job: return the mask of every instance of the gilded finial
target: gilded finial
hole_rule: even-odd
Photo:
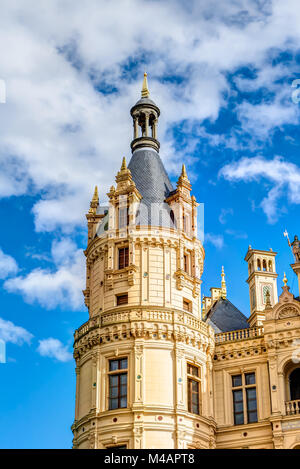
[[[91,201],[90,204],[89,214],[95,214],[98,206],[99,206],[99,201],[98,188],[99,187],[95,186],[94,193]]]
[[[149,98],[150,94],[148,87],[147,77],[147,73],[145,72],[144,71],[144,76],[142,89],[141,94],[142,98]]]
[[[126,159],[127,158],[123,157],[121,168],[121,172],[122,171],[127,169]]]
[[[92,202],[97,202],[99,201],[98,188],[99,187],[95,186],[94,192],[92,200]]]
[[[288,280],[286,276],[286,274],[284,271],[284,276],[283,281],[285,288],[287,286]]]
[[[182,167],[181,177],[188,179],[186,169],[185,164],[183,164]]]

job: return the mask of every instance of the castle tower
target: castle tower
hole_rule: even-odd
[[[76,399],[75,420],[72,428],[74,435],[74,448],[106,448],[110,447],[143,448],[207,448],[215,446],[215,425],[212,400],[212,359],[214,352],[214,335],[212,327],[201,320],[201,277],[203,269],[204,251],[202,244],[197,238],[197,202],[191,194],[191,187],[184,165],[175,190],[172,185],[158,153],[160,145],[157,136],[157,126],[160,109],[151,99],[145,73],[141,97],[131,110],[134,127],[134,138],[131,144],[132,156],[128,166],[124,157],[113,186],[108,193],[108,207],[101,214],[96,190],[88,214],[88,243],[85,251],[87,276],[84,294],[89,313],[89,320],[74,333],[74,356],[76,363]]]
[[[254,250],[250,245],[245,258],[245,260],[248,264],[248,277],[247,282],[249,286],[250,302],[250,308],[251,314],[248,321],[251,327],[263,325],[262,324],[265,318],[265,312],[264,312],[267,302],[268,292],[270,296],[270,302],[273,307],[278,302],[277,283],[278,274],[276,272],[275,260],[276,252],[271,251]]]

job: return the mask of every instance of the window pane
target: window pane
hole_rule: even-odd
[[[127,369],[127,358],[123,358],[125,359],[121,359],[120,362],[120,369]],[[126,376],[128,375],[124,375],[122,376]]]
[[[109,409],[111,410],[113,409],[117,409],[118,407],[118,399],[110,399]]]
[[[126,408],[127,406],[127,397],[122,397],[120,400],[120,407],[122,408]]]
[[[110,398],[117,398],[118,396],[118,387],[111,387],[110,390]]]
[[[257,420],[257,409],[256,392],[256,388],[246,389],[247,405],[248,421],[249,423],[258,421]]]
[[[118,360],[110,360],[109,363],[109,371],[114,371],[118,369]]]
[[[198,382],[194,381],[192,381],[192,391],[198,393]]]
[[[234,375],[236,376],[232,376],[232,386],[234,387],[241,386],[242,384],[242,375]]]
[[[244,417],[243,413],[239,413],[241,414],[235,414],[234,417],[234,421],[235,425],[240,425],[244,424]]]
[[[239,402],[243,402],[243,395],[242,390],[237,390],[239,391],[233,391],[234,402],[236,403]]]
[[[243,402],[238,402],[240,403],[234,403],[234,412],[238,413],[243,412]]]
[[[249,374],[245,374],[245,379],[246,385],[250,385],[255,384],[255,373],[247,373]]]
[[[248,411],[255,411],[257,410],[257,406],[256,399],[252,399],[254,400],[248,400]]]
[[[121,385],[125,385],[126,387],[127,383],[127,374],[121,374],[120,377],[120,383]]]
[[[256,388],[250,388],[246,390],[247,394],[247,399],[250,400],[254,400],[252,399],[256,400]]]
[[[198,403],[196,404],[193,403],[192,408],[192,413],[199,414],[199,407]]]
[[[248,423],[253,423],[258,421],[257,417],[257,413],[256,411],[254,412],[248,412]]]

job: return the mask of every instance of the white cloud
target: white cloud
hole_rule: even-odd
[[[219,217],[219,221],[221,224],[225,224],[227,221],[227,216],[229,215],[233,215],[233,209],[231,208],[222,208],[221,211],[221,213]]]
[[[55,265],[54,269],[35,269],[25,276],[19,276],[6,280],[3,287],[10,292],[21,294],[24,297],[25,301],[30,303],[37,302],[43,307],[47,309],[53,309],[60,306],[74,310],[83,308],[83,298],[82,291],[84,287],[85,265],[84,256],[82,250],[77,248],[75,244],[67,238],[63,238],[60,242],[54,241],[52,247],[52,257]]]
[[[236,239],[247,239],[248,237],[247,233],[241,231],[230,229],[226,229],[225,232],[227,234],[230,236],[231,236]]]
[[[0,338],[5,342],[9,342],[18,345],[23,345],[23,343],[30,344],[33,337],[31,333],[22,327],[16,326],[13,322],[0,318]]]
[[[14,258],[4,253],[0,247],[0,279],[3,279],[11,275],[15,275],[18,271],[18,267],[17,263]]]
[[[75,225],[84,224],[84,215],[95,184],[99,184],[103,198],[112,182],[124,152],[128,152],[132,129],[129,113],[130,108],[138,98],[144,66],[148,68],[151,93],[163,111],[160,119],[159,134],[162,144],[162,154],[170,169],[177,170],[172,133],[168,131],[173,124],[184,120],[199,121],[207,118],[214,120],[226,101],[224,94],[229,88],[225,73],[243,65],[250,65],[259,70],[264,67],[269,50],[282,50],[287,44],[290,50],[297,50],[300,38],[300,13],[297,0],[275,0],[266,2],[247,0],[220,2],[216,0],[181,2],[167,1],[123,0],[116,9],[114,2],[91,0],[87,2],[73,2],[62,0],[41,3],[31,0],[11,0],[1,9],[0,28],[0,43],[5,45],[1,52],[1,78],[6,81],[7,103],[1,107],[0,122],[1,131],[0,154],[0,196],[20,195],[33,191],[40,196],[33,208],[36,231],[51,231],[61,227],[69,233]],[[289,109],[281,104],[280,95],[269,107],[263,102],[260,109],[261,130],[268,131],[265,121],[269,121],[268,127],[297,122],[297,105]],[[258,108],[243,104],[237,109],[243,126],[251,131]],[[123,67],[130,62],[140,63],[134,76]],[[162,82],[170,74],[176,74],[183,78],[176,83]],[[152,28],[145,26],[148,20]]]
[[[68,347],[63,345],[58,339],[52,338],[46,338],[48,339],[39,340],[39,345],[37,351],[41,356],[46,357],[54,358],[59,361],[64,362],[70,361],[72,358],[72,354],[68,351]]]
[[[245,157],[238,161],[226,165],[220,170],[219,175],[230,181],[240,181],[249,182],[254,181],[259,182],[261,178],[265,179],[272,183],[273,187],[269,190],[265,198],[261,201],[260,205],[267,216],[269,223],[275,223],[280,215],[280,211],[277,204],[280,198],[285,194],[291,203],[300,204],[300,168],[293,163],[285,161],[282,157],[277,156],[270,160],[261,156],[257,156],[252,158]]]
[[[205,233],[205,237],[204,241],[212,244],[218,249],[222,249],[224,245],[224,239],[222,235],[219,235],[211,233]]]

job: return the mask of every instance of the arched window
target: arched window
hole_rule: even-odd
[[[170,214],[170,218],[173,225],[175,225],[175,217],[174,212],[171,208]]]
[[[269,263],[269,272],[272,272],[273,271],[272,262],[270,259],[268,265]]]
[[[290,373],[289,378],[290,398],[290,400],[300,400],[300,368],[296,368]]]
[[[263,271],[267,271],[267,263],[265,259],[263,261]]]
[[[261,261],[259,258],[257,261],[257,270],[260,271],[261,271]]]

